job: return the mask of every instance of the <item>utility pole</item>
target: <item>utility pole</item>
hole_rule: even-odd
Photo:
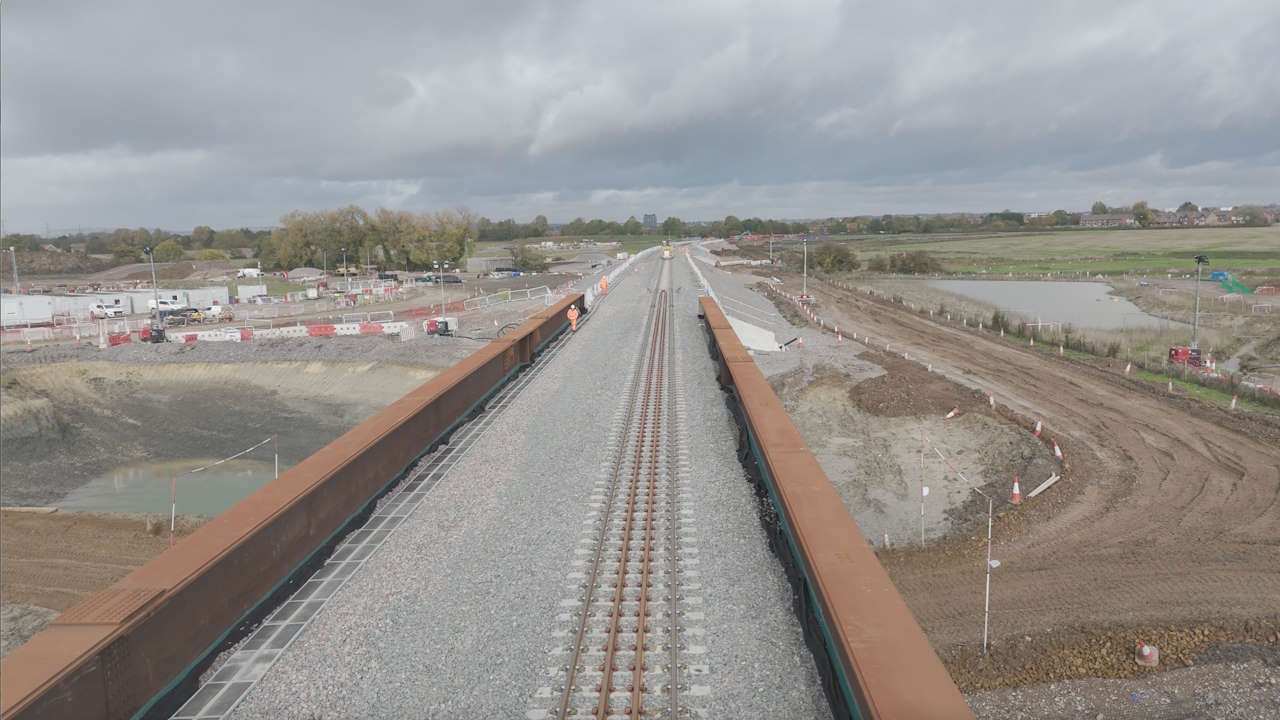
[[[1199,349],[1198,342],[1198,318],[1200,306],[1200,286],[1202,265],[1206,265],[1210,262],[1206,255],[1201,254],[1195,257],[1197,272],[1195,311],[1193,322],[1193,335],[1191,349]]]
[[[346,247],[341,248],[343,259],[343,264],[342,269],[345,281],[346,291],[348,294],[350,291],[350,282],[349,269],[347,265]]]
[[[443,265],[441,261],[437,260],[433,262],[433,266],[437,271],[437,282],[440,286],[441,296],[441,307],[440,318],[443,319],[445,314],[445,293],[443,285]]]
[[[808,298],[807,291],[807,244],[808,238],[807,234],[803,240],[803,268],[802,291],[802,296],[807,302]]]
[[[153,333],[156,327],[163,328],[164,324],[159,303],[157,279],[154,265],[153,248],[149,246],[145,246],[142,251],[148,256],[152,276],[153,290],[153,300],[155,307],[155,316],[153,322]]]
[[[773,239],[771,234],[769,242],[769,259],[771,265],[774,261]]]
[[[16,247],[12,245],[9,249],[11,253],[13,268],[13,274],[14,286],[13,293],[17,295],[20,291],[18,268],[16,257]]]

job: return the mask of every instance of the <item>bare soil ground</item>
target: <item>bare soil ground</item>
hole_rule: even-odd
[[[45,514],[5,511],[0,513],[0,600],[4,605],[3,647],[5,655],[43,628],[53,617],[92,594],[112,584],[166,549],[168,545],[168,518],[118,514],[62,513]],[[202,519],[180,516],[176,534],[184,537],[198,527]]]
[[[1049,679],[1130,676],[1140,671],[1131,658],[1138,637],[1161,644],[1165,664],[1189,663],[1198,650],[1225,641],[1279,642],[1280,598],[1280,424],[1263,416],[1219,411],[1190,399],[1169,399],[1145,387],[1080,363],[1064,362],[943,325],[863,296],[818,286],[822,314],[839,325],[891,341],[965,385],[994,391],[1004,411],[1026,423],[1037,414],[1045,417],[1046,437],[1056,437],[1067,457],[1062,480],[1052,490],[997,518],[993,555],[1003,562],[993,577],[991,607],[992,655],[980,662],[985,537],[977,532],[940,543],[924,551],[904,550],[883,554],[882,561],[962,689],[1002,687]]]
[[[989,410],[985,396],[891,355],[863,350],[858,357],[888,371],[865,380],[846,374],[829,365],[798,369],[770,378],[773,386],[868,541],[880,548],[887,533],[891,545],[919,545],[921,533],[921,483],[931,489],[924,505],[926,539],[930,542],[958,531],[972,530],[976,522],[986,523],[986,504],[969,484],[995,497],[1008,497],[1013,476],[1043,480],[1053,472],[1051,452],[1013,422]],[[968,482],[938,460],[933,448],[940,447]],[[960,415],[949,420],[943,418],[951,408],[961,408]],[[922,473],[921,450],[926,452]]]
[[[187,356],[191,361],[162,363],[84,362],[45,364],[5,369],[0,378],[0,441],[3,445],[0,505],[56,505],[69,491],[120,466],[141,460],[166,460],[199,457],[223,458],[278,433],[283,463],[292,464],[310,454],[364,418],[435,375],[435,369],[374,362],[219,362],[196,353]]]

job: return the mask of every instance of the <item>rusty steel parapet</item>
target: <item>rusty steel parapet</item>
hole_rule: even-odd
[[[180,706],[216,653],[236,640],[311,568],[317,566],[344,534],[368,514],[375,500],[424,454],[443,441],[462,422],[483,409],[484,402],[569,324],[565,312],[571,302],[582,306],[582,295],[575,292],[478,350],[328,444],[111,587],[84,600],[55,619],[49,627],[3,659],[0,669],[0,715],[3,719],[72,718],[90,720],[162,715]]]
[[[718,378],[729,394],[729,405],[739,425],[739,458],[753,480],[763,507],[762,518],[772,546],[787,572],[793,591],[793,601],[835,718],[974,718],[963,698],[805,441],[713,299],[703,296],[700,301],[711,353],[718,365]]]

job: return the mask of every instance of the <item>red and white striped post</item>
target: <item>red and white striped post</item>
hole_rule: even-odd
[[[273,438],[274,460],[274,478],[278,479],[279,473],[278,441],[278,435],[274,435]]]

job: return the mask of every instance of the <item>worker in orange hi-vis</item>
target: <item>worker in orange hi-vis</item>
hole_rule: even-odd
[[[600,282],[601,292],[603,294],[607,293],[607,288],[608,284],[607,277],[602,277]]]
[[[571,325],[571,330],[575,332],[577,324],[580,314],[574,303],[567,311],[567,316]]]

